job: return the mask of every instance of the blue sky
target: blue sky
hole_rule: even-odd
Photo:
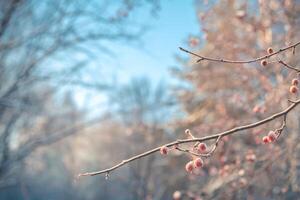
[[[175,60],[174,55],[180,53],[177,47],[184,45],[187,38],[190,34],[195,34],[199,33],[199,24],[197,21],[193,0],[164,0],[161,5],[161,9],[158,15],[158,18],[154,18],[150,23],[151,28],[144,36],[142,39],[142,50],[134,47],[118,46],[118,57],[116,60],[117,64],[113,67],[116,69],[117,75],[120,81],[125,82],[129,81],[133,77],[145,76],[152,80],[150,81],[157,82],[161,80],[170,81],[171,77],[169,73],[169,68],[172,66],[178,65]]]
[[[163,0],[161,3],[161,8],[156,17],[145,15],[145,17],[140,19],[141,23],[146,23],[150,28],[142,38],[140,46],[113,43],[109,46],[116,56],[110,57],[102,57],[91,64],[92,66],[97,67],[101,66],[103,77],[114,78],[120,85],[129,82],[132,78],[141,77],[148,77],[153,84],[163,81],[168,84],[174,82],[174,80],[169,72],[169,68],[173,66],[179,66],[175,59],[175,55],[178,54],[182,55],[178,48],[180,46],[185,46],[189,35],[195,35],[199,34],[200,30],[196,15],[195,8],[193,0]],[[79,105],[86,106],[91,99],[91,98],[96,98],[100,101],[105,101],[105,94],[101,94],[97,93],[97,95],[77,92],[75,96]]]

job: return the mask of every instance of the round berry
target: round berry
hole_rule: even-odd
[[[268,137],[270,142],[274,142],[276,140],[277,136],[274,131],[270,131],[268,134]]]
[[[175,191],[173,194],[173,200],[180,200],[182,196],[181,192],[179,191]]]
[[[169,154],[168,153],[168,147],[164,146],[163,145],[160,149],[160,153],[163,155]]]
[[[268,54],[272,54],[274,52],[272,48],[270,46],[267,50]]]
[[[207,149],[207,145],[204,143],[200,143],[197,148],[200,153],[202,153],[206,151]]]
[[[203,166],[204,163],[202,159],[200,158],[198,158],[194,160],[193,163],[195,168],[199,168]]]
[[[268,64],[266,60],[262,60],[261,63],[262,66],[267,66],[267,64]]]
[[[186,164],[185,168],[187,172],[191,173],[193,170],[194,166],[192,161],[190,161]]]
[[[292,81],[292,85],[294,85],[295,86],[299,84],[299,80],[297,79],[293,79]]]
[[[266,144],[270,142],[269,137],[268,136],[264,136],[262,139],[264,144]]]
[[[294,94],[297,93],[298,89],[295,85],[294,85],[292,85],[289,90],[291,94],[292,93]]]

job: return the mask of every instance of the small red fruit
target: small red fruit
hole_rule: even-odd
[[[194,160],[193,163],[195,168],[199,168],[203,166],[204,163],[202,159],[200,158],[198,158]]]
[[[289,90],[291,94],[292,93],[294,94],[297,93],[298,89],[295,85],[294,85],[292,85]]]
[[[262,139],[264,144],[266,144],[270,142],[269,137],[268,136],[264,136]]]
[[[270,131],[268,134],[268,137],[270,142],[274,142],[276,140],[277,136],[274,131]]]
[[[267,50],[268,54],[272,54],[273,52],[273,50],[270,46]]]
[[[262,60],[261,63],[262,66],[266,66],[268,64],[266,60]]]
[[[185,168],[188,173],[191,173],[193,170],[194,166],[192,161],[190,161],[186,164]]]
[[[292,81],[292,85],[297,86],[299,84],[299,80],[297,79],[293,79]]]
[[[163,155],[167,155],[168,153],[168,147],[164,146],[163,145],[160,149],[160,153]]]
[[[200,153],[204,153],[207,149],[207,145],[204,143],[200,143],[197,148]]]

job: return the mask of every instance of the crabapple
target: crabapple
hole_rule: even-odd
[[[262,66],[266,66],[268,64],[266,60],[262,60],[261,63]]]
[[[268,134],[269,141],[271,142],[275,141],[277,137],[274,131],[270,131]]]
[[[194,167],[194,165],[192,161],[189,161],[185,166],[186,171],[190,173],[191,173]]]
[[[268,136],[264,136],[262,139],[264,144],[266,144],[270,142],[269,137]]]
[[[207,149],[207,145],[204,143],[200,143],[197,148],[200,153],[202,153],[206,151]]]
[[[169,154],[168,153],[168,147],[164,146],[163,145],[160,149],[160,153],[163,155]]]
[[[201,158],[197,158],[193,161],[194,167],[194,168],[198,168],[203,166],[203,164],[204,164],[202,159]]]

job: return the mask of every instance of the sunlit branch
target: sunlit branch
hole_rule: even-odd
[[[281,60],[278,61],[278,62],[283,65],[283,66],[288,68],[289,69],[298,72],[296,73],[300,73],[300,69],[299,69],[288,64]]]
[[[284,118],[284,123],[282,129],[285,127],[285,123],[287,114],[292,110],[300,103],[300,99],[294,101],[290,101],[291,105],[284,110],[275,114],[272,115],[262,120],[242,126],[236,127],[232,129],[216,134],[199,138],[194,137],[187,139],[180,139],[164,145],[162,146],[171,147],[175,147],[175,149],[181,144],[187,143],[202,142],[211,140],[216,139],[215,145],[212,152],[216,149],[219,140],[223,137],[228,135],[232,135],[241,131],[254,128],[267,123],[276,119],[283,116]],[[137,155],[123,161],[109,168],[103,170],[92,172],[83,173],[78,175],[78,177],[83,176],[93,176],[101,174],[105,174],[107,175],[114,170],[118,169],[124,165],[136,160],[150,155],[156,152],[160,151],[161,146],[153,149]],[[186,150],[180,149],[184,151]]]
[[[199,58],[201,58],[196,61],[199,62],[205,60],[215,62],[229,63],[236,64],[251,63],[259,61],[272,57],[289,49],[293,49],[293,54],[295,50],[295,49],[299,44],[300,46],[300,41],[298,41],[298,42],[289,46],[282,48],[277,51],[276,51],[273,53],[269,54],[256,58],[249,60],[231,60],[215,58],[203,56],[190,51],[185,49],[181,47],[179,47],[180,50],[192,55]]]

